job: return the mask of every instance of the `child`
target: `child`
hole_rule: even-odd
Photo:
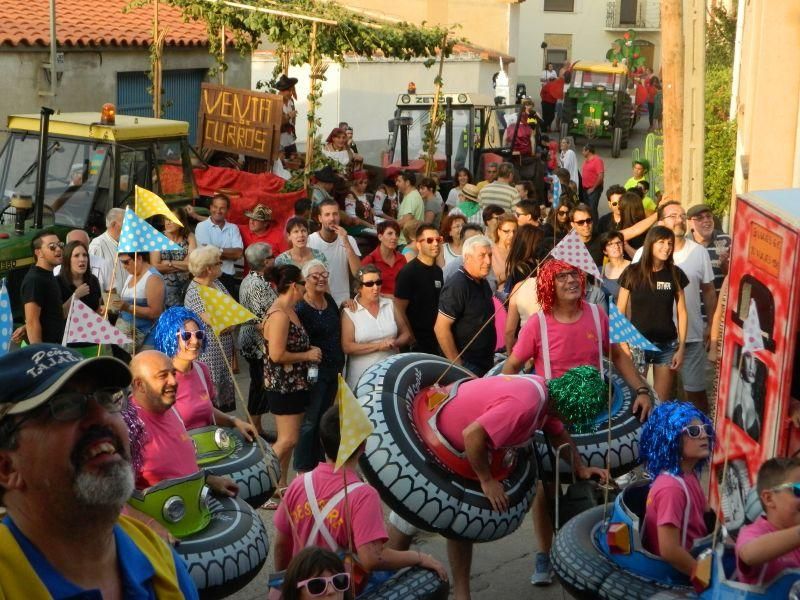
[[[665,402],[653,410],[643,428],[640,438],[640,453],[653,480],[648,496],[644,522],[643,543],[647,550],[660,556],[677,570],[690,576],[697,560],[688,552],[695,540],[709,534],[704,515],[709,509],[697,475],[710,458],[714,439],[714,430],[708,418],[691,404],[684,402]]]
[[[771,458],[758,469],[757,490],[766,515],[760,517],[753,523],[742,528],[738,536],[736,546],[738,577],[741,582],[760,585],[771,580],[785,569],[800,568],[800,458]]]

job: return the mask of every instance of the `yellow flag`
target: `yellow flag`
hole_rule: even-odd
[[[225,329],[251,320],[255,320],[258,318],[243,306],[235,301],[232,297],[211,287],[200,285],[197,288],[199,295],[210,318],[212,330],[218,335]]]
[[[135,214],[141,218],[146,219],[157,214],[163,215],[173,222],[181,226],[184,226],[173,213],[169,209],[163,199],[154,193],[137,185],[135,188]]]
[[[337,401],[339,408],[340,432],[340,443],[335,466],[335,470],[339,469],[352,455],[361,444],[367,439],[374,429],[372,424],[340,373],[338,379]]]

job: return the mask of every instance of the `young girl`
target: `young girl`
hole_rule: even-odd
[[[631,322],[648,340],[658,347],[658,351],[644,350],[645,365],[654,365],[654,389],[659,398],[668,399],[671,392],[674,374],[680,368],[683,361],[685,340],[687,332],[687,315],[683,289],[689,284],[688,279],[682,270],[673,264],[674,233],[664,226],[655,226],[647,233],[640,262],[629,265],[619,277],[619,291],[617,305],[622,315],[630,308]],[[673,310],[677,306],[677,330],[673,320]]]
[[[694,541],[709,534],[705,516],[710,510],[697,475],[708,461],[712,453],[714,438],[713,426],[708,418],[690,403],[674,401],[664,403],[654,409],[642,429],[639,442],[640,454],[653,481],[648,494],[643,532],[643,545],[649,551],[660,556],[677,570],[689,576],[697,561],[689,552]]]

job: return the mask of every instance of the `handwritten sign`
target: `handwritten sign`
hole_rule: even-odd
[[[782,246],[783,240],[781,236],[757,224],[753,223],[751,227],[749,239],[749,260],[752,265],[762,269],[773,276],[778,278],[781,256]]]
[[[279,148],[282,107],[282,96],[204,83],[201,87],[201,101],[199,121],[201,147],[214,149],[273,161],[277,156]]]

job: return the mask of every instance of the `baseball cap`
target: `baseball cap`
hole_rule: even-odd
[[[687,210],[687,218],[689,219],[693,218],[703,212],[711,212],[713,215],[713,212],[709,206],[705,204],[698,204],[691,207]]]
[[[47,344],[43,343],[30,345],[0,357],[0,420],[9,415],[24,413],[41,406],[54,395],[77,373],[89,373],[95,377],[97,388],[113,386],[126,387],[131,383],[132,378],[128,367],[121,361],[112,357],[98,357],[86,359],[76,350],[57,344]]]

